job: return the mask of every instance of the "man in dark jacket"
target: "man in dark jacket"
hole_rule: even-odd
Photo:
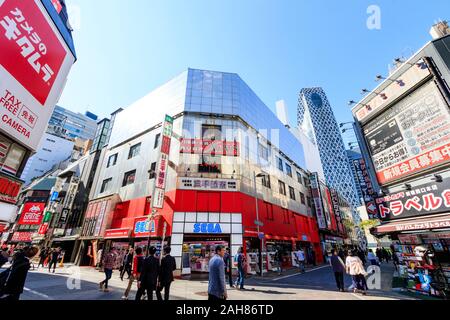
[[[341,293],[345,291],[344,282],[344,277],[345,265],[343,261],[339,255],[336,249],[332,249],[332,255],[330,259],[330,263],[332,267],[335,277],[336,282],[338,289]]]
[[[123,281],[124,274],[127,273],[128,275],[128,279],[130,279],[131,275],[131,271],[134,253],[134,252],[133,248],[130,248],[128,252],[124,257],[122,263],[120,275],[121,280]]]
[[[39,249],[36,247],[27,247],[22,250],[20,250],[14,255],[12,265],[9,270],[3,271],[9,273],[7,280],[4,287],[0,293],[0,300],[11,301],[18,301],[22,293],[24,288],[27,275],[30,268],[30,260],[38,253]],[[2,274],[2,278],[3,276],[6,274]]]
[[[44,264],[46,257],[47,259],[48,253],[47,248],[42,248],[41,253],[40,251],[39,258],[40,258],[39,263],[37,267],[39,268],[42,265],[44,268]]]
[[[53,273],[55,273],[55,271],[58,261],[59,254],[60,252],[59,248],[53,248],[50,254],[50,261],[48,265],[49,271],[50,273],[51,269],[51,268],[53,264]]]
[[[149,249],[149,256],[145,259],[143,263],[142,270],[138,283],[138,289],[135,300],[140,301],[144,292],[147,292],[148,301],[153,300],[153,292],[157,289],[158,276],[160,271],[160,267],[159,260],[153,256],[156,254],[156,248],[152,246]]]
[[[158,300],[162,300],[161,292],[164,288],[164,300],[167,301],[169,300],[171,283],[174,281],[173,273],[176,269],[176,263],[175,258],[170,255],[171,249],[170,247],[165,247],[164,252],[165,256],[161,259],[161,265],[159,273],[159,278],[158,285],[156,293]]]
[[[230,287],[234,287],[233,283],[232,272],[232,258],[229,247],[228,249],[227,247],[223,260],[224,260],[225,270],[225,274],[228,276],[229,282]]]

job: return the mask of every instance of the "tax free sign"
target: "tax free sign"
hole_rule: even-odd
[[[36,150],[47,125],[54,108],[60,97],[70,70],[75,61],[75,57],[49,14],[58,14],[52,5],[48,9],[56,12],[48,12],[43,3],[48,0],[0,0],[0,128],[2,132],[34,151]]]

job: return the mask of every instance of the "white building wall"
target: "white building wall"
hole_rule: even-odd
[[[33,178],[40,177],[53,168],[53,166],[65,160],[71,156],[74,146],[74,142],[47,133],[46,132],[42,138],[36,154],[31,157],[30,158],[27,163],[22,174],[21,179],[25,181],[25,185],[29,184]]]

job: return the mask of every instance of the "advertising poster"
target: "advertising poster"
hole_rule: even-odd
[[[393,182],[429,168],[441,165],[449,161],[450,157],[450,111],[448,106],[434,82],[430,81],[363,127],[364,134],[371,154],[378,180],[381,185]]]
[[[0,6],[0,128],[12,138],[20,141],[28,148],[36,150],[64,86],[69,72],[75,60],[72,53],[40,0],[21,1],[17,0],[1,0]]]
[[[403,191],[392,194],[376,199],[376,201],[380,214],[382,220],[394,220],[402,218],[414,217],[448,212],[450,209],[450,178],[446,178],[441,182],[425,182],[410,191]]]
[[[45,203],[33,203],[27,202],[29,203],[25,203],[19,220],[19,225],[40,225],[42,221],[44,213]]]

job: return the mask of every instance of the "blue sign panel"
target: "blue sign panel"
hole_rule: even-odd
[[[50,201],[54,202],[55,201],[58,199],[59,193],[55,191],[54,193],[53,191]]]
[[[220,234],[222,233],[222,229],[219,223],[197,223],[195,224],[194,225],[193,232],[196,233],[216,234]]]

